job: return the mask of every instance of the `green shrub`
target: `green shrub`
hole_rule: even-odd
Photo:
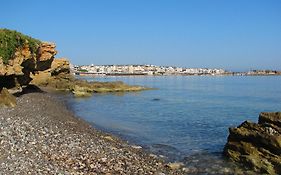
[[[84,69],[80,69],[77,71],[82,72],[88,72],[88,70]]]
[[[8,62],[8,60],[12,59],[15,53],[17,48],[21,48],[26,44],[28,44],[31,52],[32,54],[36,52],[41,42],[40,40],[35,39],[16,31],[7,29],[0,29],[0,59],[1,57],[3,61],[6,65]]]

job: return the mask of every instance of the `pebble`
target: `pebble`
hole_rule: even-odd
[[[166,166],[173,170],[179,169],[180,168],[184,166],[185,165],[181,162],[175,162],[173,163],[168,163]]]
[[[142,149],[142,147],[140,146],[134,145],[130,146],[135,149]]]

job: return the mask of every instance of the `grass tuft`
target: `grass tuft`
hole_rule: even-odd
[[[24,45],[28,44],[31,52],[32,54],[36,53],[37,50],[41,42],[41,41],[38,40],[23,34],[14,30],[5,29],[1,29],[0,27],[0,59],[2,59],[4,64],[7,64],[9,60],[13,58],[15,53],[18,48],[22,48],[25,46]]]

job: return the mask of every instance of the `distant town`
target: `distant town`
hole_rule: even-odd
[[[149,75],[153,76],[154,75],[158,76],[163,75],[163,76],[168,75],[215,75],[213,76],[220,75],[231,75],[244,76],[267,75],[281,75],[281,71],[271,70],[253,70],[246,72],[233,72],[229,71],[219,68],[187,68],[171,66],[167,66],[145,65],[96,65],[93,64],[89,65],[76,66],[72,65],[71,67],[74,73],[78,75],[104,75],[111,76],[142,75]]]

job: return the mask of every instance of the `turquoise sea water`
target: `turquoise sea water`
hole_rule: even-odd
[[[263,111],[281,111],[281,76],[220,76],[165,76],[162,77],[79,77],[92,81],[123,81],[128,84],[152,87],[159,89],[134,93],[100,94],[96,94],[91,98],[71,99],[69,103],[77,115],[92,123],[97,127],[108,132],[118,135],[134,144],[140,145],[156,154],[164,155],[170,160],[185,161],[189,163],[193,161],[203,161],[207,157],[213,162],[219,158],[227,139],[229,127],[238,125],[245,120],[257,122],[259,113]]]

